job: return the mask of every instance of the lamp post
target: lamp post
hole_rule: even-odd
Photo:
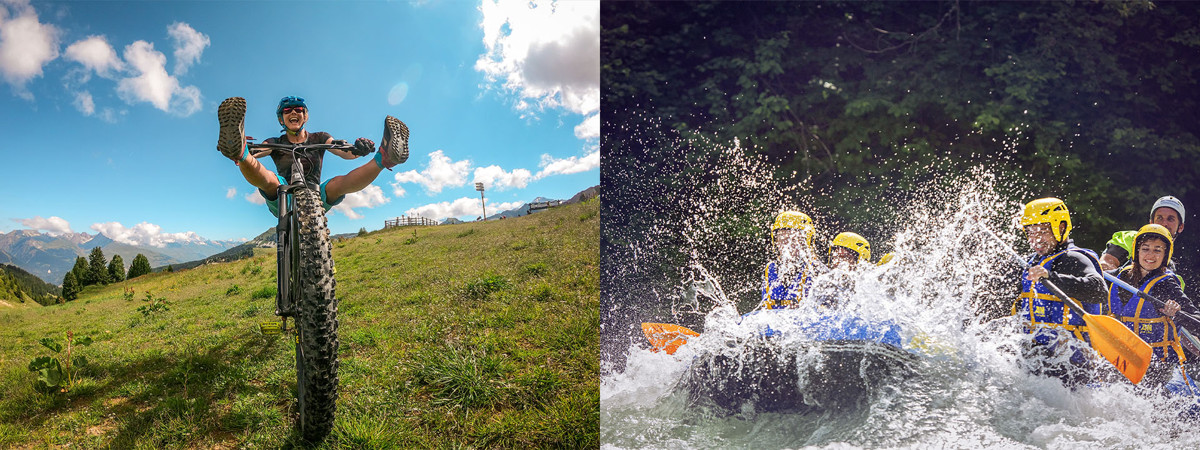
[[[482,182],[476,182],[475,184],[476,190],[480,192],[481,196],[481,202],[483,213],[482,220],[486,221],[486,203],[484,197],[484,186]]]

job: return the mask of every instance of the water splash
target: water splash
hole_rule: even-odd
[[[874,387],[866,404],[853,408],[780,413],[763,411],[754,401],[735,411],[723,411],[698,402],[685,387],[689,372],[708,354],[743,355],[768,326],[780,332],[779,346],[797,348],[813,338],[813,330],[789,328],[790,321],[770,320],[767,315],[741,317],[754,307],[736,299],[759,286],[761,271],[731,270],[726,264],[736,258],[764,264],[771,250],[743,234],[731,238],[723,200],[716,199],[676,226],[662,226],[682,233],[689,248],[676,294],[662,291],[652,298],[669,306],[672,318],[692,318],[700,334],[672,355],[651,352],[639,341],[628,347],[624,365],[603,376],[601,384],[601,429],[604,448],[821,447],[986,447],[1073,448],[1081,443],[1098,447],[1197,446],[1200,441],[1175,415],[1187,407],[1186,399],[1170,397],[1118,381],[1070,389],[1058,380],[1029,374],[1019,349],[1026,338],[1017,322],[1005,317],[1016,294],[1015,273],[1004,247],[1026,249],[1011,218],[1020,210],[1021,180],[1002,180],[983,167],[918,188],[911,202],[893,206],[891,217],[904,217],[888,240],[874,247],[889,247],[899,256],[884,266],[862,265],[853,270],[834,269],[814,281],[813,295],[832,295],[823,285],[851,286],[838,305],[839,312],[875,323],[888,322],[898,326],[903,347],[916,355],[910,376],[891,378]],[[761,180],[738,182],[734,168],[726,181],[710,188],[742,201],[755,196]],[[754,215],[760,240],[772,210],[803,203],[795,200],[772,203],[760,199]],[[774,362],[813,368],[823,364],[821,354],[802,352]],[[813,301],[787,313],[803,318],[825,313]],[[741,160],[742,175],[756,173],[753,160]],[[994,230],[1004,242],[993,241],[982,229]],[[816,385],[802,376],[795,382],[802,386]]]

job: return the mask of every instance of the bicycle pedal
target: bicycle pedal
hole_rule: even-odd
[[[282,326],[282,322],[276,322],[272,321],[270,322],[260,322],[260,332],[265,335],[277,335],[281,334]]]

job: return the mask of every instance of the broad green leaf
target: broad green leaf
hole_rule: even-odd
[[[42,338],[39,342],[44,346],[49,349],[57,353],[61,352],[62,348],[61,344],[57,343],[51,338]]]

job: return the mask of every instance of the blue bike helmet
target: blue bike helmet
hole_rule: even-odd
[[[307,108],[304,98],[293,96],[286,96],[281,99],[277,107],[277,117],[281,119],[282,117],[283,109],[289,107],[294,107],[298,106],[302,107]]]

